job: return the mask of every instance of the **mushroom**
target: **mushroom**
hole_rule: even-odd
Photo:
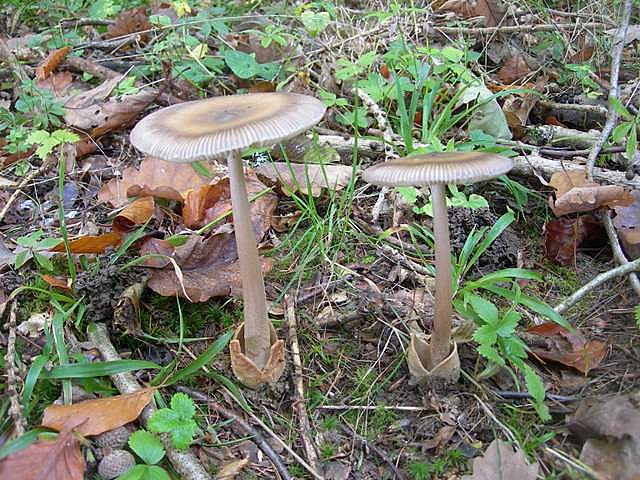
[[[244,323],[238,328],[230,346],[234,373],[245,385],[254,388],[264,382],[276,380],[284,368],[284,343],[276,338],[274,329],[267,316],[267,308],[263,277],[254,232],[251,221],[241,153],[249,147],[270,146],[304,132],[322,119],[326,108],[323,103],[314,97],[298,94],[276,92],[217,97],[174,105],[157,111],[142,119],[131,132],[130,139],[135,147],[148,155],[171,162],[192,162],[226,158],[229,169],[234,229],[238,252],[244,304]]]
[[[435,283],[435,300],[433,324],[433,330],[429,344],[425,335],[412,333],[408,357],[410,372],[415,382],[423,382],[433,378],[440,378],[450,382],[456,382],[459,375],[459,361],[455,342],[451,346],[452,294],[452,280],[451,251],[445,190],[447,184],[467,184],[492,179],[508,172],[513,166],[512,160],[492,153],[472,152],[450,152],[421,154],[397,159],[375,165],[365,170],[363,177],[365,181],[372,184],[388,186],[429,186],[431,191],[436,274]]]

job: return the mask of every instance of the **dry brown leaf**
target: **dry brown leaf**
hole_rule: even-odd
[[[105,35],[106,39],[118,38],[138,32],[151,29],[152,25],[150,24],[144,6],[123,11],[115,18],[115,23],[109,26]],[[140,40],[142,43],[148,40],[148,33],[140,34]]]
[[[51,51],[42,63],[36,68],[35,75],[36,80],[45,80],[64,60],[72,48],[70,46],[66,46],[55,50]]]
[[[473,11],[476,16],[481,16],[485,18],[485,27],[494,27],[499,25],[505,13],[503,9],[499,8],[496,0],[476,0],[476,2]]]
[[[581,452],[580,459],[596,471],[600,480],[637,480],[640,476],[640,425],[640,392],[619,395],[610,399],[599,399],[595,398],[584,400],[579,406],[575,414],[569,420],[569,427],[572,432],[586,439]]]
[[[89,235],[77,238],[69,242],[71,253],[78,254],[96,254],[103,253],[109,248],[118,246],[122,240],[122,234],[115,232],[94,236]],[[64,243],[61,243],[49,250],[52,252],[64,252],[65,248]]]
[[[127,196],[150,196],[179,201],[183,200],[183,193],[209,183],[209,179],[199,175],[190,164],[167,162],[147,156],[140,165],[139,169],[128,167],[122,172],[122,179],[113,179],[103,186],[97,197],[100,202],[108,202],[115,207],[119,207],[128,204]]]
[[[463,475],[462,480],[534,480],[537,478],[539,467],[537,463],[529,464],[524,453],[520,450],[514,451],[510,444],[501,440],[497,439],[491,443],[482,457],[475,458],[473,462],[473,475]]]
[[[84,480],[85,463],[77,439],[70,429],[60,433],[54,440],[39,440],[27,447],[7,457],[0,461],[0,478],[15,480]]]
[[[557,172],[552,175],[549,183],[556,191],[556,200],[550,206],[557,217],[571,213],[592,211],[604,206],[614,207],[632,205],[634,198],[621,185],[600,185],[587,179],[584,169]]]
[[[119,213],[116,216],[113,221],[113,230],[116,232],[128,232],[145,223],[154,215],[155,203],[153,196],[144,196],[136,199]]]
[[[159,270],[153,270],[147,284],[151,289],[163,296],[186,295],[194,302],[202,302],[214,297],[241,296],[241,282],[237,257],[237,248],[234,235],[225,233],[214,235],[206,239],[195,236],[189,238],[185,244],[174,249],[166,240],[150,239],[142,245],[140,255],[159,253],[171,257],[179,267],[183,276],[182,283],[176,274],[174,266],[161,259],[156,259],[146,263],[147,266],[164,267]],[[272,259],[262,258],[262,265],[263,274],[267,273],[273,265]]]
[[[59,288],[65,291],[70,291],[72,287],[72,282],[70,278],[58,276],[55,276],[47,274],[41,274],[42,279],[48,284],[56,288]]]
[[[605,342],[594,340],[587,340],[579,330],[572,332],[557,324],[549,322],[528,329],[525,341],[530,344],[530,351],[539,358],[559,363],[572,367],[585,374],[599,365],[606,355],[608,346]]]
[[[345,187],[351,180],[353,173],[352,167],[344,165],[335,165],[303,164],[280,162],[270,162],[261,165],[255,169],[258,176],[267,180],[271,183],[279,183],[284,193],[288,195],[298,191],[305,194],[310,190],[312,195],[315,197],[319,196],[324,188],[328,188],[338,191]]]
[[[116,428],[137,419],[141,411],[149,402],[155,392],[155,388],[146,388],[132,393],[99,399],[85,401],[69,405],[51,405],[45,410],[41,425],[57,430],[63,430],[70,424],[77,425],[76,430],[84,436],[97,435]]]
[[[522,56],[518,55],[513,55],[506,59],[502,67],[498,72],[498,77],[504,84],[511,84],[531,74],[531,70]]]
[[[45,80],[41,80],[37,81],[37,86],[40,88],[49,90],[53,93],[55,97],[62,97],[65,93],[73,81],[73,77],[70,71],[63,71],[48,76]]]
[[[634,201],[631,205],[622,207],[614,207],[616,214],[613,222],[621,241],[624,250],[627,256],[632,259],[640,258],[640,191],[636,190],[631,192]]]
[[[577,248],[588,238],[601,228],[600,223],[591,215],[581,215],[577,218],[565,216],[545,224],[544,231],[544,243],[545,257],[556,262],[561,265],[565,266],[574,265]]]
[[[227,463],[220,468],[219,472],[215,475],[215,480],[233,480],[236,476],[240,474],[245,467],[249,464],[249,456],[239,460],[235,460]]]

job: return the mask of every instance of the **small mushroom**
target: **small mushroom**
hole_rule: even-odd
[[[249,147],[270,146],[299,134],[321,121],[326,108],[323,103],[311,96],[277,92],[217,97],[175,105],[157,111],[142,119],[131,132],[131,142],[135,147],[148,155],[171,162],[192,162],[226,158],[229,169],[234,229],[237,245],[243,292],[244,308],[243,342],[232,340],[232,367],[239,380],[248,386],[256,386],[266,379],[273,380],[278,378],[284,368],[284,344],[280,339],[272,343],[271,332],[272,326],[268,318],[264,284],[254,232],[251,221],[241,153]],[[269,361],[274,354],[282,361]],[[277,371],[264,372],[265,368]]]
[[[447,184],[468,184],[492,179],[508,172],[513,166],[512,160],[492,153],[472,152],[450,152],[422,154],[397,159],[375,165],[365,170],[363,177],[365,181],[372,184],[388,186],[422,186],[426,185],[430,186],[433,211],[433,227],[436,271],[433,331],[430,340],[423,334],[412,333],[408,356],[409,365],[414,382],[423,382],[433,378],[439,378],[449,382],[456,382],[459,375],[459,362],[456,345],[451,346],[452,292],[452,280],[451,251],[445,190]]]

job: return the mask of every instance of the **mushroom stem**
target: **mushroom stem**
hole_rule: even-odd
[[[433,226],[436,270],[435,285],[435,303],[433,323],[433,331],[431,339],[431,360],[435,366],[448,357],[450,352],[452,307],[452,273],[448,218],[445,193],[446,185],[442,184],[430,184],[433,215]]]
[[[258,368],[262,369],[268,362],[270,351],[270,332],[262,270],[250,215],[250,209],[246,187],[242,159],[238,154],[229,154],[228,161],[234,229],[237,247],[242,285],[244,316],[244,354],[255,363]]]

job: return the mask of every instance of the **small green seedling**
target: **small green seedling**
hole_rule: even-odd
[[[447,186],[449,193],[446,200],[448,207],[455,207],[468,208],[472,210],[483,208],[488,208],[488,202],[483,196],[473,193],[467,196],[464,192],[460,191],[457,186],[452,184]],[[396,189],[403,199],[413,206],[414,213],[432,216],[432,205],[431,200],[420,207],[416,206],[417,200],[422,193],[414,187],[396,187]]]
[[[170,403],[171,407],[160,409],[153,414],[149,420],[148,427],[152,432],[161,433],[169,433],[173,445],[178,449],[185,449],[191,444],[194,435],[198,429],[197,424],[193,418],[195,414],[195,406],[190,397],[183,393],[177,393],[173,395]]]
[[[26,262],[32,258],[43,268],[50,273],[54,270],[54,266],[46,254],[49,250],[60,243],[60,239],[54,238],[43,238],[44,233],[41,229],[26,236],[18,237],[16,243],[24,249],[16,254],[14,265],[16,269],[21,268]]]
[[[30,145],[38,145],[35,153],[39,158],[44,159],[58,146],[68,143],[73,143],[79,141],[80,137],[76,134],[66,129],[58,129],[51,133],[50,133],[45,130],[35,130],[31,132],[25,142]]]
[[[128,442],[130,449],[145,463],[136,465],[135,467],[119,477],[118,480],[170,480],[171,477],[165,469],[157,465],[165,457],[165,450],[160,440],[153,434],[144,430],[138,430],[131,435]]]
[[[623,105],[621,101],[616,98],[611,98],[610,100],[611,104],[615,110],[624,120],[618,124],[612,132],[611,139],[613,143],[620,143],[626,139],[626,156],[629,163],[633,162],[637,151],[638,151],[638,132],[640,124],[640,112],[635,116],[632,115],[627,108]]]

